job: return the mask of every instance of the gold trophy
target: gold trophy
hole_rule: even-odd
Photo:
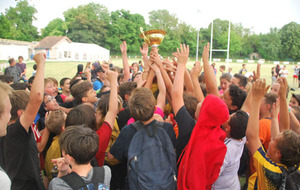
[[[149,46],[157,48],[163,40],[164,37],[167,32],[162,30],[157,29],[155,30],[149,30],[144,32],[142,27],[140,27],[140,31],[141,31],[140,37],[144,39],[145,41]]]

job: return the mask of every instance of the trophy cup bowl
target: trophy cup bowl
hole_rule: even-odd
[[[162,30],[157,29],[153,30],[149,30],[144,32],[142,27],[140,28],[141,32],[140,37],[144,39],[147,44],[152,47],[158,47],[161,43],[162,42],[164,37],[167,32]]]

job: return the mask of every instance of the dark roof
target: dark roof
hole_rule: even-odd
[[[40,49],[51,48],[59,42],[64,39],[65,39],[70,42],[73,42],[66,36],[49,36],[47,37],[46,37],[39,42],[34,48],[36,49]]]

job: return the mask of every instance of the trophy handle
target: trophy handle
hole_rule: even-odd
[[[140,27],[140,30],[143,36],[146,43],[149,44],[150,44],[150,41],[145,35],[142,27]]]

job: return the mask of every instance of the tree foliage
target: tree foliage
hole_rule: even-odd
[[[161,55],[165,55],[169,56],[179,47],[180,43],[184,43],[190,46],[190,54],[192,57],[196,56],[197,42],[197,29],[183,22],[174,14],[165,9],[161,10],[154,10],[149,13],[149,24],[145,24],[145,18],[139,14],[133,14],[126,10],[120,10],[109,12],[105,6],[95,3],[90,3],[66,10],[64,13],[64,19],[57,18],[49,22],[47,26],[41,31],[41,36],[38,35],[37,28],[32,25],[37,10],[25,0],[20,0],[15,7],[11,7],[6,10],[5,14],[0,14],[0,38],[28,41],[37,41],[47,36],[62,36],[67,35],[73,42],[94,43],[104,47],[110,50],[112,54],[120,54],[120,50],[119,46],[124,39],[127,43],[129,55],[138,55],[140,46],[145,42],[139,37],[140,33],[140,27],[144,27],[144,31],[154,29],[161,29],[167,32],[163,41],[159,47]],[[251,53],[255,52],[260,53],[263,58],[267,60],[289,60],[300,61],[300,24],[292,22],[279,29],[275,28],[271,28],[269,33],[265,34],[255,34],[248,28],[243,27],[240,23],[235,24],[231,22],[230,39],[230,58],[248,58]],[[229,20],[214,19],[213,44],[213,49],[227,49],[227,45]],[[211,31],[212,24],[208,24],[207,28],[201,28],[199,35],[199,53],[200,57],[204,45],[210,41]],[[213,57],[226,58],[226,52],[213,52]]]

